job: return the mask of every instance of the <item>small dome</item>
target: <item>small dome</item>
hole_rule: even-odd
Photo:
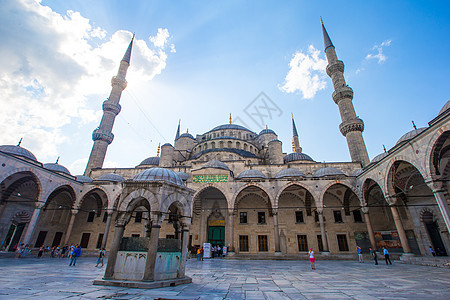
[[[382,159],[388,155],[390,154],[388,152],[384,152],[380,154],[379,154],[373,158],[370,162],[371,163],[375,163],[382,160]]]
[[[427,129],[427,127],[424,127],[420,128],[410,131],[402,136],[396,143],[396,145],[398,145],[402,143],[406,142],[412,139],[416,136],[422,132]]]
[[[144,165],[151,165],[158,166],[159,164],[159,162],[160,158],[158,157],[150,157],[148,158],[147,158],[140,163],[139,166]]]
[[[314,160],[308,155],[304,153],[298,153],[294,152],[289,154],[284,157],[284,163],[286,163],[296,161],[309,161],[314,162]]]
[[[326,167],[318,170],[314,173],[313,177],[319,177],[330,176],[345,175],[344,173],[337,169],[332,167]]]
[[[278,172],[275,176],[275,178],[295,177],[305,177],[305,174],[301,171],[297,169],[292,168],[288,168]]]
[[[272,134],[276,135],[276,133],[271,129],[263,129],[259,134],[259,135],[268,134]]]
[[[133,177],[132,180],[137,181],[162,181],[174,184],[181,186],[185,186],[181,178],[174,172],[168,169],[156,167],[153,168],[147,169],[141,172]]]
[[[109,174],[104,174],[97,178],[96,180],[103,181],[119,182],[123,182],[125,179],[121,176],[117,174],[113,173],[107,173]]]
[[[35,156],[29,151],[26,149],[19,146],[11,145],[4,145],[0,146],[0,151],[17,156],[23,157],[37,162],[37,160]]]
[[[210,168],[223,169],[229,171],[230,171],[229,167],[224,163],[220,161],[216,160],[211,160],[203,165],[202,168]]]
[[[352,176],[355,176],[356,177],[360,175],[365,170],[362,168],[360,169],[359,169],[352,174]]]
[[[187,133],[182,133],[184,134],[181,134],[179,138],[181,138],[185,137],[190,138],[195,140],[195,139],[191,134]]]
[[[162,147],[168,146],[172,147],[174,146],[169,143],[166,143],[161,146]]]
[[[94,180],[89,177],[82,175],[77,175],[76,177],[76,181],[84,183],[90,183]]]
[[[261,178],[266,179],[267,177],[260,171],[251,169],[243,172],[236,178],[238,179],[255,178]]]
[[[190,177],[189,174],[188,174],[184,172],[175,172],[183,181],[187,181],[189,178]]]
[[[44,168],[55,172],[62,173],[66,174],[71,175],[68,169],[65,167],[56,163],[48,163],[43,165]]]
[[[444,106],[443,106],[438,115],[440,115],[446,111],[450,108],[450,99],[449,102],[448,100]]]

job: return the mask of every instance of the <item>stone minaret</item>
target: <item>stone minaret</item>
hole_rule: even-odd
[[[126,75],[130,62],[132,47],[134,39],[134,35],[121,62],[117,75],[113,77],[111,81],[112,89],[109,98],[103,102],[103,116],[99,127],[94,130],[92,136],[94,143],[84,175],[88,177],[92,169],[97,168],[101,168],[103,165],[108,145],[113,141],[114,137],[112,130],[116,116],[120,113],[121,107],[119,103],[122,92],[127,87]]]
[[[180,126],[181,120],[180,118],[179,123],[177,129],[176,135],[175,138],[175,142],[180,136]]]
[[[324,41],[325,51],[328,63],[326,70],[327,74],[331,77],[333,85],[335,90],[332,95],[334,102],[338,105],[342,122],[339,126],[341,133],[346,137],[351,158],[353,162],[359,162],[364,166],[369,165],[369,159],[366,147],[362,135],[364,128],[364,124],[362,120],[356,116],[352,101],[353,97],[353,91],[346,83],[343,75],[344,69],[344,65],[342,61],[338,60],[335,49],[321,19]]]
[[[292,118],[293,136],[293,142],[292,140],[293,146],[293,152],[300,153],[302,152],[302,149],[299,144],[299,139],[295,123],[293,116],[293,114],[292,113]]]

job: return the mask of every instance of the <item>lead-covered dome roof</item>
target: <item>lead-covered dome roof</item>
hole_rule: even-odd
[[[144,165],[151,165],[158,166],[159,164],[159,162],[160,158],[158,157],[151,157],[144,159],[139,165],[139,166]]]
[[[230,129],[235,130],[243,130],[252,132],[250,130],[240,125],[234,124],[223,124],[225,125],[220,125],[213,128],[211,131],[222,130]]]
[[[187,133],[184,133],[180,135],[179,138],[184,138],[185,137],[190,138],[195,140],[195,139],[191,134]]]
[[[441,109],[438,115],[440,115],[446,111],[450,108],[450,100],[446,102],[446,103]]]
[[[134,181],[156,181],[161,182],[161,181],[174,184],[181,186],[184,186],[183,180],[174,172],[168,169],[156,167],[148,169],[147,169],[134,176],[132,179]]]
[[[201,169],[206,168],[212,168],[221,169],[225,170],[230,171],[229,167],[224,163],[220,161],[216,160],[212,160],[210,161],[209,161],[202,166]]]
[[[294,177],[305,177],[305,174],[301,171],[297,169],[292,168],[288,168],[278,172],[275,176],[275,178],[279,178]]]
[[[97,178],[96,180],[104,181],[119,182],[123,182],[125,179],[120,175],[113,173],[106,173],[108,174],[104,174]]]
[[[249,178],[247,179],[254,178],[260,178],[265,179],[267,178],[261,171],[257,170],[250,169],[252,170],[247,170],[241,173],[237,178],[238,179],[244,179]]]
[[[42,166],[45,168],[45,169],[60,173],[62,173],[66,174],[71,175],[68,169],[65,167],[56,163],[47,163]]]
[[[263,129],[259,134],[259,135],[268,134],[272,134],[276,135],[276,133],[271,129]]]
[[[331,167],[326,167],[318,170],[314,173],[313,177],[317,177],[332,176],[345,175],[343,172],[335,168]]]
[[[37,160],[35,156],[28,150],[19,146],[13,145],[1,145],[0,147],[0,151],[17,156],[26,158],[37,162]]]
[[[178,171],[180,172],[175,172],[183,181],[187,181],[189,178],[189,174],[188,174],[184,172]]]
[[[412,139],[416,136],[422,132],[427,129],[427,127],[423,127],[421,128],[415,129],[411,131],[408,132],[401,137],[400,138],[396,143],[396,145],[398,145],[402,143],[406,142]]]
[[[287,155],[283,158],[284,163],[286,163],[296,161],[309,161],[314,162],[314,160],[308,155],[304,153],[299,153],[295,152]]]
[[[382,153],[381,153],[374,157],[370,162],[371,163],[375,163],[382,160],[382,159],[388,155],[390,154],[388,152],[384,152]]]
[[[76,177],[76,181],[84,183],[90,183],[94,180],[93,179],[87,176],[81,175],[77,175]]]

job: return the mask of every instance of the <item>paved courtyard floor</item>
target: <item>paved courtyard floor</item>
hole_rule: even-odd
[[[318,261],[316,270],[311,270],[308,261],[228,260],[222,259],[206,260],[200,263],[194,259],[187,261],[187,275],[193,278],[193,284],[150,290],[97,286],[92,285],[93,279],[102,274],[105,269],[95,268],[95,258],[81,257],[76,267],[69,267],[67,259],[34,258],[16,259],[5,258],[0,260],[0,299],[63,299],[67,298],[80,299],[216,299],[343,299],[450,299],[450,269],[394,263],[388,266],[383,263],[376,266],[368,262],[362,264],[352,261]]]

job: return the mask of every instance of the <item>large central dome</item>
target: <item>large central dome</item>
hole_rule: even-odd
[[[213,128],[211,131],[224,130],[228,129],[228,130],[232,129],[233,130],[243,130],[247,131],[252,132],[252,131],[240,125],[234,124],[223,124],[225,125],[220,125]]]

